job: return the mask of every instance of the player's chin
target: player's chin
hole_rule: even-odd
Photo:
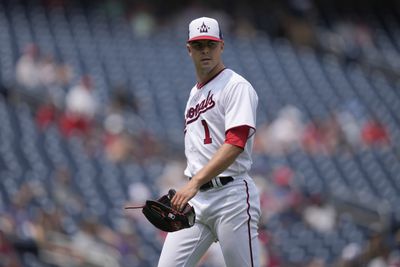
[[[205,60],[200,62],[201,66],[206,67],[210,67],[212,64],[213,63],[209,60]]]
[[[206,60],[208,61],[202,61],[200,65],[204,70],[211,69],[215,66],[214,65],[212,61],[210,60]]]

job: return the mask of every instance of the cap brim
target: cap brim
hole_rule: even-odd
[[[200,36],[194,37],[188,40],[187,42],[189,42],[199,40],[209,40],[221,42],[223,40],[219,38],[217,38],[213,36],[201,35],[203,36]]]

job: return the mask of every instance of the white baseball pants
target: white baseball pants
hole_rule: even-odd
[[[222,187],[214,188],[204,192],[199,192],[189,203],[194,206],[196,214],[196,222],[193,227],[168,234],[163,247],[159,261],[158,267],[195,267],[212,243],[218,241],[221,247],[225,263],[227,267],[259,267],[259,260],[258,224],[260,216],[260,206],[258,190],[250,177],[235,177],[234,181]]]

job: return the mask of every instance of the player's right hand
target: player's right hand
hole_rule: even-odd
[[[171,201],[171,205],[173,209],[175,209],[179,211],[182,211],[185,206],[189,201],[191,199],[196,195],[199,190],[200,186],[197,185],[194,179],[191,179],[187,184],[178,191],[175,194]]]

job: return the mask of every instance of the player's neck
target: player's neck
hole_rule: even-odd
[[[197,71],[197,80],[198,84],[204,84],[208,82],[209,80],[213,78],[225,68],[224,64],[222,62],[218,64],[210,71],[208,72]]]

